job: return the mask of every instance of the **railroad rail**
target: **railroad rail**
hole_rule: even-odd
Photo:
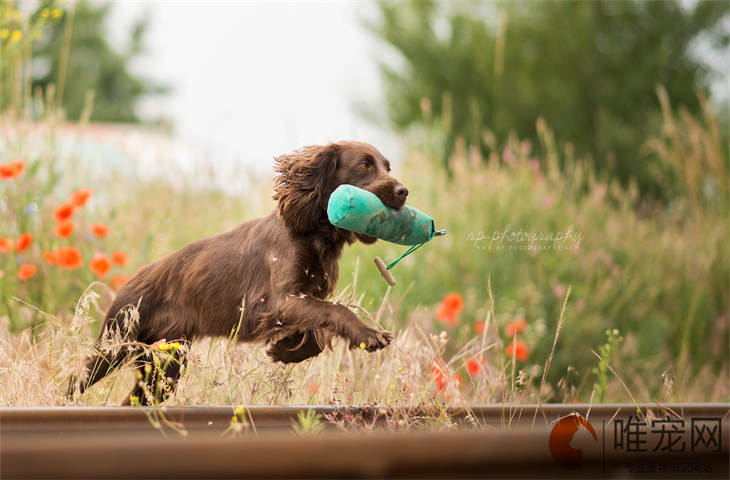
[[[661,478],[729,478],[730,404],[705,404],[512,405],[432,406],[248,406],[235,412],[235,406],[130,408],[114,407],[0,408],[0,478],[297,478],[336,477],[391,478],[407,477],[596,478],[610,477]],[[292,429],[300,414],[310,411],[321,416],[326,429],[318,435],[295,435]]]

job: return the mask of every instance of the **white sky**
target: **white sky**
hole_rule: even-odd
[[[174,89],[167,98],[142,102],[141,114],[150,118],[165,116],[172,119],[180,135],[208,151],[213,161],[247,165],[261,171],[270,168],[272,156],[305,145],[345,139],[369,141],[396,163],[402,150],[393,133],[363,118],[357,111],[355,103],[384,114],[381,85],[376,59],[390,53],[360,22],[363,17],[372,18],[377,12],[376,2],[367,0],[291,1],[115,0],[109,27],[120,48],[134,18],[144,14],[151,20],[146,38],[147,54],[133,66],[141,74],[168,84]],[[728,98],[727,79],[720,78],[715,85],[716,98]],[[716,65],[718,60],[709,57],[698,44],[697,53]]]
[[[154,1],[116,0],[109,27],[113,38],[121,38],[132,20],[142,14],[150,17],[146,39],[147,53],[134,67],[139,73],[172,85],[173,91],[163,100],[143,102],[141,114],[153,117],[164,115],[172,119],[179,133],[199,144],[213,148],[216,155],[265,169],[270,168],[272,156],[305,145],[345,139],[356,139],[371,142],[395,161],[397,144],[392,135],[357,113],[355,103],[375,109],[382,109],[381,89],[375,54],[377,40],[361,25],[360,18],[376,14],[374,2],[332,1],[309,2],[181,1]]]

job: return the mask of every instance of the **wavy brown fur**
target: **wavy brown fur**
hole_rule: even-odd
[[[248,221],[231,231],[194,242],[143,268],[120,289],[106,316],[100,337],[114,329],[129,340],[149,344],[162,339],[181,339],[187,342],[205,336],[227,336],[239,328],[238,341],[268,343],[268,354],[274,361],[299,362],[317,355],[337,336],[347,339],[351,347],[363,346],[371,352],[389,345],[391,334],[370,328],[347,307],[326,300],[334,291],[338,277],[338,263],[344,245],[359,240],[370,244],[376,239],[333,227],[326,218],[328,197],[337,186],[346,182],[372,191],[391,207],[401,208],[409,191],[389,174],[389,163],[376,148],[361,142],[341,142],[322,146],[308,146],[275,159],[274,199],[278,201],[277,210],[266,217]],[[82,382],[70,378],[68,394],[73,395],[77,388],[82,392],[111,371],[133,352],[123,350],[113,355],[94,355],[87,360]],[[130,305],[138,307],[139,323],[133,331],[127,327],[120,312]],[[163,372],[173,389],[185,360],[182,356]],[[141,381],[130,394],[144,404],[149,401]],[[140,356],[136,360],[142,375],[150,357]],[[154,384],[147,384],[148,391],[156,392]],[[157,394],[153,401],[164,400],[164,396]]]

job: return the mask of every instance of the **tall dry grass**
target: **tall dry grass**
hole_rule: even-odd
[[[446,170],[440,162],[445,129],[435,123],[407,138],[406,159],[393,159],[398,177],[411,188],[409,203],[431,214],[449,233],[428,243],[393,269],[399,284],[389,290],[371,263],[375,255],[393,261],[404,249],[384,242],[347,248],[341,263],[341,286],[353,307],[397,333],[394,346],[372,356],[339,348],[302,365],[283,367],[270,364],[259,349],[218,339],[193,344],[190,367],[171,403],[436,402],[590,401],[597,390],[604,401],[692,401],[729,399],[730,302],[728,234],[728,153],[709,103],[701,119],[674,110],[660,89],[664,127],[646,143],[647,160],[655,163],[655,173],[672,195],[668,205],[644,201],[633,186],[623,187],[611,178],[595,174],[588,160],[576,157],[571,144],[559,144],[544,121],[537,120],[538,146],[512,137],[502,144],[488,131],[483,134],[493,153],[487,158],[460,145]],[[202,187],[193,180],[216,172],[167,169],[167,177],[152,179],[133,171],[162,161],[148,156],[144,141],[130,149],[109,148],[98,127],[83,122],[68,129],[53,88],[32,97],[22,81],[30,60],[27,40],[3,47],[4,91],[11,85],[15,100],[0,117],[0,164],[21,159],[26,167],[22,175],[0,182],[0,237],[15,239],[29,231],[35,236],[29,250],[0,252],[0,402],[5,405],[62,405],[65,379],[87,354],[110,296],[109,276],[99,278],[87,266],[93,255],[122,249],[130,260],[112,272],[127,274],[189,242],[233,227],[242,221],[271,212],[270,178],[227,175],[227,184],[241,184],[239,192],[221,189],[213,180]],[[76,214],[77,230],[68,240],[55,237],[53,212],[76,188],[93,188],[91,203]],[[128,369],[100,384],[78,401],[87,404],[116,404],[134,381]],[[83,265],[69,272],[43,262],[43,252],[71,242],[83,255]],[[464,309],[450,323],[438,320],[439,305],[447,292],[463,296]],[[520,318],[527,326],[517,339],[525,345],[526,359],[515,358],[504,346],[514,340],[504,329]],[[88,224],[98,221],[110,226],[110,234],[101,240],[89,235]],[[486,363],[472,380],[464,362],[482,357]],[[507,230],[554,237],[532,241],[510,238]],[[20,264],[37,264],[37,274],[24,280],[17,277]],[[130,131],[110,129],[118,143],[129,143]],[[93,281],[98,298],[83,293]],[[597,359],[594,352],[610,352],[610,358]]]

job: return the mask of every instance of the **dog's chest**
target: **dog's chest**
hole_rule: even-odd
[[[304,272],[303,283],[301,291],[318,298],[325,298],[333,292],[336,285],[338,273],[336,264],[330,265],[315,265],[311,264],[304,267]]]

